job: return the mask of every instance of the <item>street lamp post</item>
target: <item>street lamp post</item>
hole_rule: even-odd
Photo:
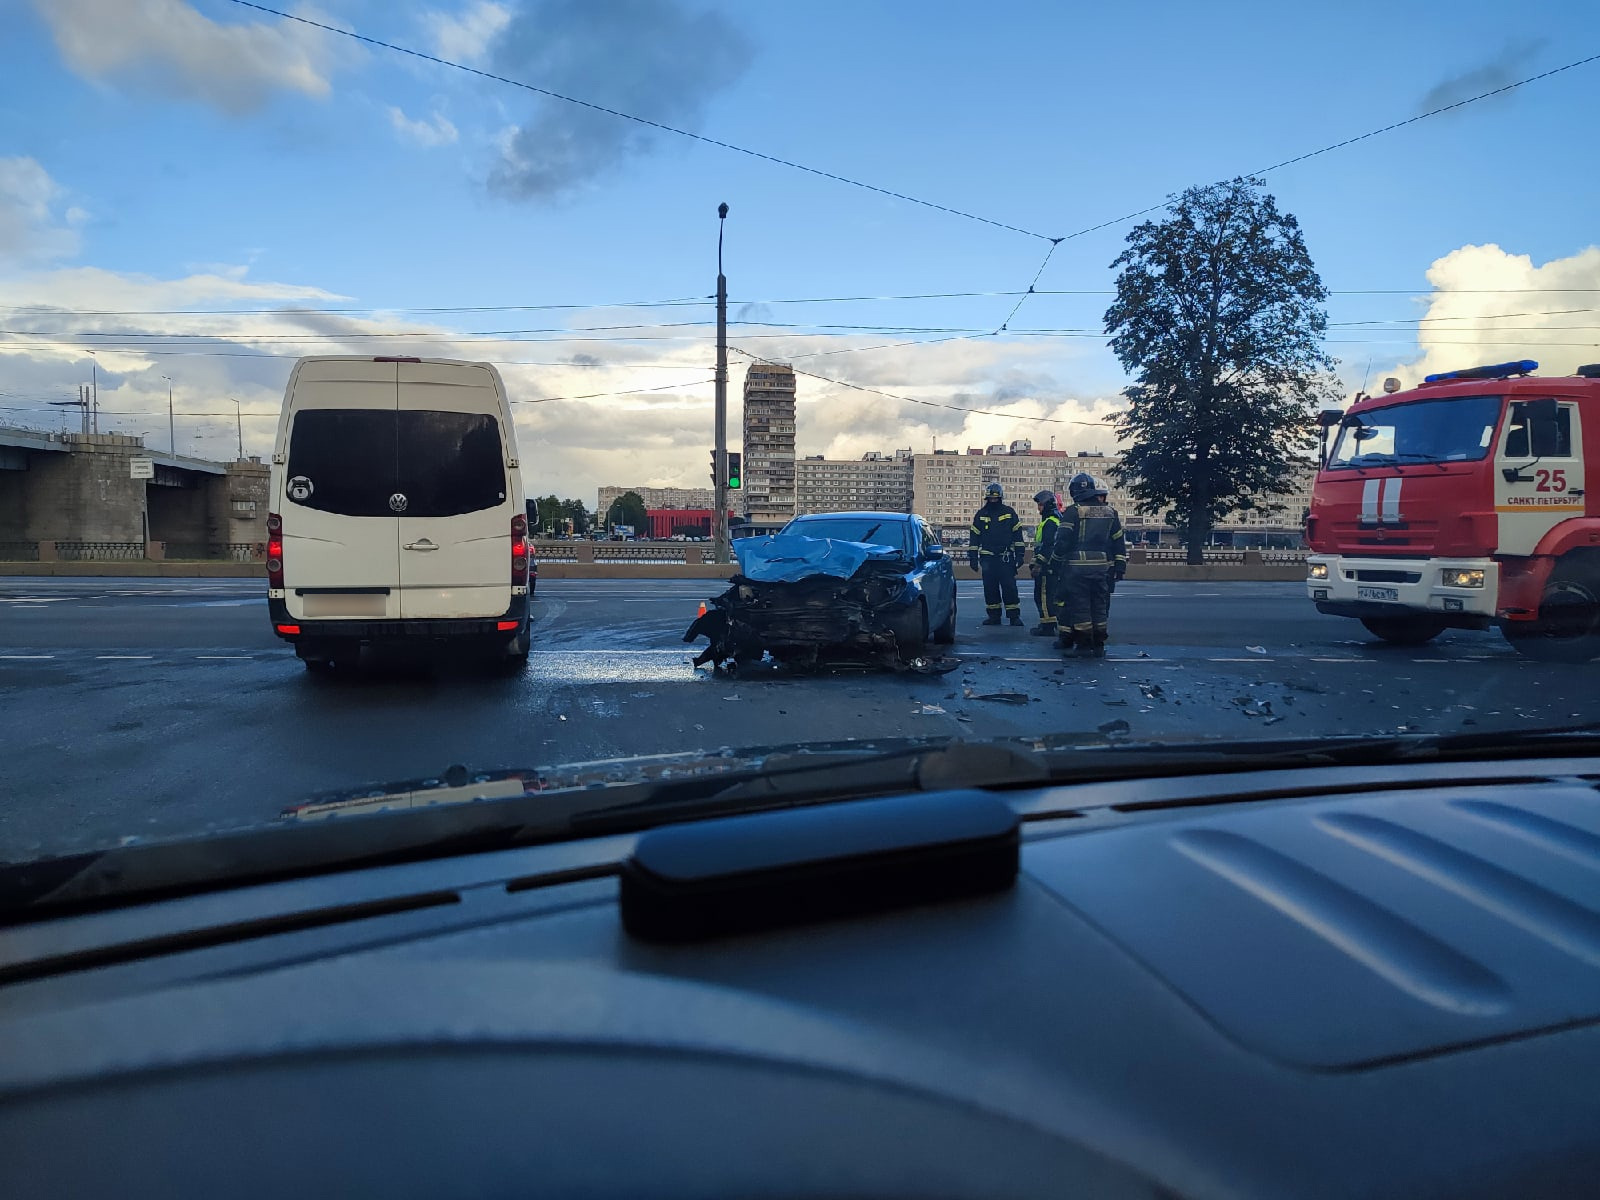
[[[162,374],[162,379],[168,382],[169,400],[169,453],[175,454],[175,426],[173,406],[173,387],[171,378]]]
[[[727,292],[722,260],[723,230],[729,209],[725,202],[719,205],[718,266],[716,305],[717,317],[717,338],[715,380],[714,509],[712,522],[714,561],[722,565],[730,561],[727,507],[727,466],[726,421],[727,413],[726,306]]]

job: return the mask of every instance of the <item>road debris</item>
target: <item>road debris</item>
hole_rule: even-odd
[[[1018,692],[996,692],[970,695],[966,698],[1018,705],[1028,704],[1032,699],[1029,695]]]
[[[1117,719],[1098,726],[1098,731],[1109,738],[1123,736],[1131,732],[1131,725],[1126,719]]]
[[[1266,648],[1262,646],[1247,646],[1243,648],[1248,652],[1260,655],[1266,655],[1268,652]]]
[[[912,715],[942,715],[947,712],[942,706],[935,704],[925,703],[915,710]]]

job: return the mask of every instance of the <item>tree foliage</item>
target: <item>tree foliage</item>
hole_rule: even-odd
[[[1312,460],[1317,404],[1336,395],[1331,359],[1322,351],[1328,295],[1308,253],[1296,218],[1279,210],[1258,179],[1239,179],[1183,192],[1159,221],[1145,221],[1129,233],[1126,248],[1111,265],[1121,269],[1105,324],[1111,347],[1136,382],[1123,391],[1129,406],[1113,420],[1118,436],[1131,444],[1113,473],[1134,498],[1139,512],[1160,516],[1183,533],[1191,562],[1201,562],[1201,550],[1219,519],[1234,510],[1277,510],[1272,498],[1292,492],[1294,474]]]
[[[611,527],[619,524],[630,525],[639,534],[649,534],[649,523],[643,499],[638,493],[630,490],[617,497],[612,503],[607,513],[606,524]]]

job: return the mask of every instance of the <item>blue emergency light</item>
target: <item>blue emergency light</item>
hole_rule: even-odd
[[[1531,359],[1477,367],[1429,375],[1425,377],[1424,383],[1431,384],[1458,380],[1501,379],[1514,375],[1527,375],[1538,369],[1539,364]]]

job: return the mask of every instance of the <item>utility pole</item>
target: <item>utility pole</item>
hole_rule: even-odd
[[[169,383],[169,453],[175,456],[175,425],[173,407],[173,390],[171,378],[164,375],[160,377]]]
[[[93,416],[92,423],[92,433],[99,435],[98,418],[99,413],[98,402],[97,360],[90,351],[92,366],[92,395],[91,399]]]
[[[727,456],[726,433],[727,401],[727,367],[726,322],[727,294],[722,258],[724,226],[729,207],[726,203],[719,204],[718,266],[716,304],[717,318],[717,352],[715,374],[714,511],[713,519],[714,561],[723,565],[730,561],[729,531],[727,509]]]

